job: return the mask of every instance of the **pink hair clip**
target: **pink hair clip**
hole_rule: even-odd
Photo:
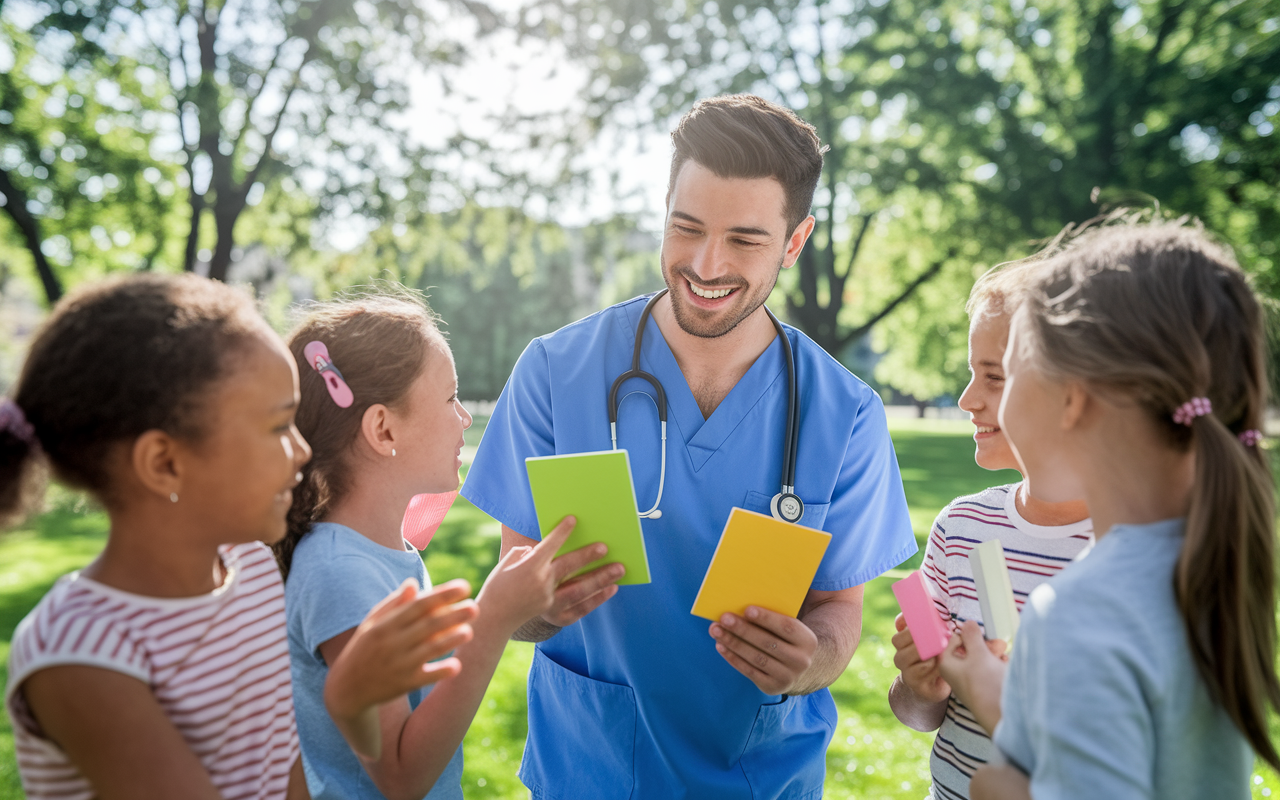
[[[1262,431],[1255,429],[1249,429],[1240,433],[1238,437],[1242,444],[1246,447],[1253,447],[1257,446],[1263,437]]]
[[[33,426],[29,422],[21,408],[12,400],[6,398],[0,401],[0,430],[7,431],[20,440],[31,446],[35,446],[37,442]]]
[[[349,408],[354,403],[354,396],[341,373],[333,363],[325,344],[319,341],[311,341],[304,348],[304,355],[309,365],[319,373],[324,381],[329,393],[335,404],[342,408]]]
[[[1181,425],[1190,426],[1195,418],[1209,414],[1213,411],[1210,400],[1205,397],[1194,397],[1177,408],[1172,416],[1174,422]]]

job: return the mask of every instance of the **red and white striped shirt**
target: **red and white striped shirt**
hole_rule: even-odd
[[[940,513],[932,527],[921,570],[941,616],[954,618],[956,628],[970,618],[983,623],[969,556],[975,545],[997,538],[1002,544],[1017,607],[1020,612],[1030,592],[1079,557],[1093,542],[1091,519],[1063,526],[1041,526],[1028,523],[1018,512],[1015,501],[1018,484],[991,488],[977,494],[958,498]],[[932,797],[938,800],[967,800],[970,776],[993,756],[996,749],[969,709],[952,694],[931,754]]]
[[[19,625],[11,645],[6,705],[14,722],[16,752],[23,786],[29,798],[93,798],[93,787],[59,747],[44,737],[21,692],[23,681],[40,670],[59,665],[87,665],[122,673],[145,682],[205,768],[224,798],[262,800],[285,797],[291,767],[300,754],[292,700],[282,581],[270,549],[259,543],[223,547],[220,551],[228,573],[223,585],[211,594],[188,598],[153,598],[119,591],[73,573],[62,578]]]

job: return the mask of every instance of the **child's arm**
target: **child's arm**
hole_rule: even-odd
[[[967,706],[989,735],[994,735],[995,728],[1001,718],[1000,696],[1007,664],[1004,655],[1006,644],[1003,640],[988,641],[984,639],[982,629],[976,621],[970,620],[964,623],[959,632],[953,635],[946,650],[938,657],[941,674],[959,700]]]
[[[311,800],[305,777],[301,755],[295,761],[291,769],[289,777],[289,781],[285,800]]]
[[[377,787],[389,798],[423,798],[444,771],[470,725],[509,638],[520,625],[551,607],[557,585],[578,569],[602,557],[596,544],[555,559],[554,555],[571,531],[575,520],[567,518],[536,546],[511,548],[490,575],[476,600],[481,613],[473,627],[474,637],[457,649],[455,656],[463,667],[457,676],[440,682],[412,713],[405,697],[377,707],[383,746],[378,758],[360,758]],[[319,646],[325,661],[335,663],[341,650],[338,636]]]
[[[970,800],[1032,800],[1030,790],[1029,778],[1017,768],[1007,763],[986,765],[977,770],[970,783]]]
[[[950,685],[940,676],[938,656],[922,662],[903,616],[900,612],[894,620],[897,631],[891,640],[895,648],[894,664],[900,670],[889,690],[889,704],[895,715],[902,723],[917,731],[926,732],[938,729],[944,720],[951,690]]]
[[[325,682],[324,697],[326,707],[340,732],[357,754],[377,760],[381,751],[380,724],[376,706],[396,699],[417,688],[457,675],[460,665],[456,657],[434,662],[472,637],[469,622],[477,616],[477,604],[467,599],[471,588],[465,580],[452,581],[420,595],[414,581],[408,580],[371,610],[360,625],[321,644],[321,653],[331,666]]]
[[[167,716],[148,686],[138,679],[108,669],[79,665],[62,665],[39,670],[24,681],[21,690],[45,737],[57,744],[93,786],[99,800],[143,800],[179,797],[197,800],[221,800],[201,762]]]

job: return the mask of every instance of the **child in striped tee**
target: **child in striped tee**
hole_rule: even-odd
[[[1002,544],[1019,611],[1031,591],[1075,559],[1092,541],[1091,525],[1083,502],[1046,503],[1031,496],[1026,480],[955,499],[939,514],[930,533],[921,570],[940,613],[959,625],[970,619],[982,622],[969,554],[976,545],[997,538]],[[938,656],[922,662],[901,614],[896,621],[894,664],[901,670],[889,691],[889,704],[900,721],[917,731],[938,731],[931,754],[932,797],[942,800],[968,799],[970,776],[995,753],[994,745],[973,712],[957,698],[939,672]],[[1016,265],[986,274],[975,284],[967,309],[970,315],[969,362],[972,378],[958,402],[975,423],[976,462],[989,470],[1018,469],[1016,458],[996,420],[1004,385],[1002,360],[1008,336],[1009,318],[1004,302],[1028,267]],[[989,642],[994,652],[1003,653],[1003,642]]]
[[[20,517],[38,495],[45,469],[102,502],[111,523],[105,549],[91,564],[62,578],[19,625],[13,637],[5,702],[13,722],[15,748],[25,795],[30,798],[155,797],[275,800],[306,797],[292,697],[282,578],[267,544],[281,537],[298,472],[311,453],[292,421],[298,401],[297,373],[290,352],[258,315],[248,294],[194,275],[139,275],[78,289],[58,305],[33,342],[12,400],[0,399],[0,525]],[[365,618],[326,687],[345,707],[370,707],[461,669],[456,660],[423,667],[471,636],[465,622],[476,615],[464,585],[421,597],[413,586],[394,591]]]

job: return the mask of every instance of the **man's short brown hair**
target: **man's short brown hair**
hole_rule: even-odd
[[[669,204],[677,176],[686,162],[692,160],[722,178],[774,178],[782,185],[786,198],[783,213],[791,232],[807,217],[821,172],[825,150],[813,126],[803,121],[792,111],[753,95],[739,94],[701,100],[685,115],[672,133],[674,148],[667,199]]]

